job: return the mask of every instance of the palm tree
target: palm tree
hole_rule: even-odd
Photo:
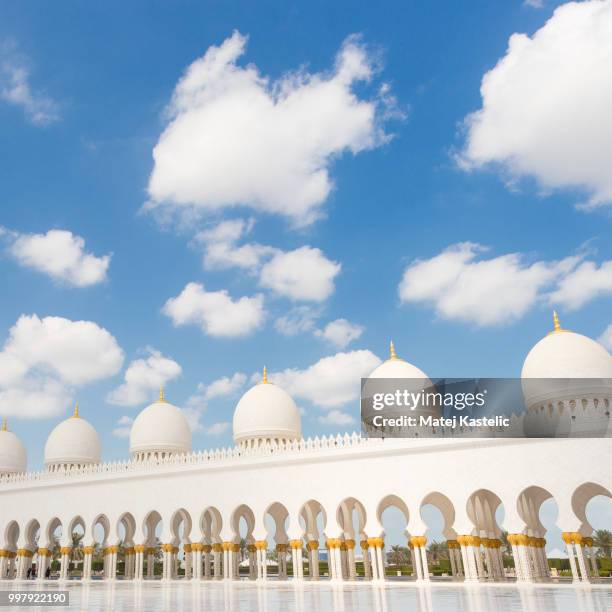
[[[600,529],[595,531],[593,540],[593,544],[598,550],[598,556],[606,557],[610,557],[611,552],[612,548],[612,532],[606,529]]]
[[[72,532],[72,557],[73,561],[82,561],[84,556],[82,546],[80,544],[85,535],[77,532]]]
[[[432,563],[435,565],[439,564],[440,559],[444,558],[448,558],[448,547],[446,543],[441,543],[435,540],[430,543],[428,548],[428,552],[430,553]]]

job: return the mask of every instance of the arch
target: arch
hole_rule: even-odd
[[[17,548],[17,544],[19,537],[20,533],[20,529],[17,521],[13,520],[6,525],[4,532],[4,541],[3,548],[9,550],[15,551]]]
[[[239,542],[243,539],[249,544],[253,542],[254,540],[253,532],[255,528],[255,516],[253,510],[245,504],[241,504],[233,512],[230,519],[230,524],[233,534],[233,538],[235,542]],[[240,525],[243,520],[246,526],[246,532],[243,538],[241,534]]]
[[[288,540],[287,531],[287,526],[289,517],[289,513],[286,507],[281,502],[272,502],[264,512],[264,525],[267,514],[272,518],[274,525],[274,533],[271,534],[276,544],[286,544]]]
[[[612,498],[612,494],[607,488],[597,483],[589,482],[581,485],[575,490],[572,496],[571,501],[572,510],[580,522],[580,527],[578,531],[583,535],[588,536],[593,532],[593,528],[590,524],[586,515],[586,508],[591,499],[597,496],[602,496]]]
[[[406,524],[407,526],[409,519],[409,511],[405,502],[398,496],[394,494],[389,494],[382,499],[378,504],[376,513],[378,521],[382,526],[382,515],[389,507],[395,507],[401,511],[405,518]]]
[[[474,526],[473,535],[485,538],[497,539],[501,536],[502,530],[497,521],[496,515],[499,508],[504,508],[501,499],[493,492],[487,489],[479,489],[469,496],[466,506],[467,515]]]
[[[423,516],[423,511],[424,507],[430,505],[438,509],[443,519],[444,523],[442,531],[443,536],[448,540],[454,540],[457,536],[454,526],[456,512],[452,501],[445,495],[438,491],[433,491],[426,495],[422,500],[419,507],[419,512],[422,519],[427,523]]]
[[[189,543],[191,539],[189,539],[192,527],[192,520],[188,511],[181,507],[180,509],[176,510],[172,516],[170,523],[170,530],[172,541],[175,545],[181,542],[185,543]],[[182,534],[181,531],[181,526],[182,528]]]
[[[70,537],[73,533],[78,525],[83,529],[83,533],[85,533],[85,522],[83,518],[79,515],[77,515],[70,521],[66,536]]]
[[[149,547],[156,545],[156,534],[162,526],[162,518],[160,513],[156,510],[152,510],[147,513],[143,521],[143,532],[145,535],[145,541]]]
[[[204,541],[208,544],[222,543],[221,535],[220,535],[223,524],[220,511],[216,508],[211,506],[205,509],[202,514],[200,520],[200,526]]]
[[[120,541],[124,546],[133,544],[136,531],[136,521],[133,515],[129,512],[124,512],[119,518],[117,522],[116,529],[117,534],[120,534],[120,529],[123,529],[123,537],[120,537]]]
[[[336,520],[343,533],[345,539],[354,540],[365,537],[365,528],[367,516],[364,505],[360,501],[353,497],[348,497],[341,502],[338,507],[336,513]]]
[[[24,531],[24,538],[26,543],[26,547],[30,550],[36,550],[38,546],[38,541],[40,537],[40,522],[36,519],[32,519],[27,522]]]
[[[102,530],[102,538],[100,543],[104,544],[107,542],[110,535],[110,521],[105,514],[98,514],[94,519],[91,524],[90,529],[90,537],[92,542],[97,542],[96,531]]]
[[[517,499],[517,511],[520,517],[525,523],[525,530],[528,535],[536,537],[544,537],[546,530],[540,519],[540,510],[543,503],[550,499],[554,499],[552,494],[547,490],[535,484],[524,489],[519,495]]]
[[[45,531],[46,540],[47,544],[53,546],[61,538],[62,534],[57,535],[56,533],[58,529],[61,529],[63,533],[63,527],[62,523],[60,519],[55,517],[48,522],[47,527]]]
[[[318,500],[311,499],[304,503],[300,510],[299,515],[303,523],[304,531],[307,540],[320,542],[324,536],[327,525],[327,514],[324,507]]]

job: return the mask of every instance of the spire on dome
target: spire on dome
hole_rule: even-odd
[[[163,385],[160,385],[159,395],[158,402],[163,403],[165,403],[166,402],[165,397]]]
[[[561,327],[558,315],[556,311],[556,310],[553,311],[553,315],[554,331],[556,332],[561,331]]]
[[[7,422],[7,418],[5,417],[3,417],[2,426],[1,431],[8,431]]]
[[[396,353],[393,341],[390,341],[390,357],[388,357],[392,360],[394,360],[398,358]]]
[[[79,418],[79,407],[78,402],[76,402],[73,414],[73,418]]]
[[[265,365],[263,368],[262,384],[268,384],[267,371],[267,369]]]

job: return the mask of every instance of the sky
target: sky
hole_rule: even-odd
[[[166,398],[184,409],[194,430],[194,448],[230,446],[232,413],[237,400],[267,366],[269,378],[289,391],[301,408],[304,435],[324,435],[358,429],[358,381],[387,357],[390,339],[403,357],[433,377],[517,377],[529,349],[552,328],[552,308],[557,309],[563,325],[612,347],[612,247],[609,241],[612,205],[612,83],[608,75],[612,48],[612,2],[601,0],[565,4],[544,0],[452,3],[392,2],[178,2],[12,3],[0,6],[0,268],[3,286],[0,308],[0,411],[26,443],[31,469],[41,465],[46,435],[79,401],[81,414],[100,431],[106,461],[127,458],[130,421],[165,387]]]

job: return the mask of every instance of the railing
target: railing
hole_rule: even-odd
[[[0,487],[5,484],[46,481],[69,478],[85,475],[116,474],[145,471],[162,466],[203,465],[285,454],[295,454],[346,448],[350,448],[381,444],[383,440],[363,437],[356,432],[341,434],[282,442],[266,441],[254,447],[231,447],[209,450],[194,451],[189,453],[171,455],[161,458],[142,460],[130,460],[99,463],[67,468],[60,468],[53,471],[41,471],[1,475],[0,480]]]

